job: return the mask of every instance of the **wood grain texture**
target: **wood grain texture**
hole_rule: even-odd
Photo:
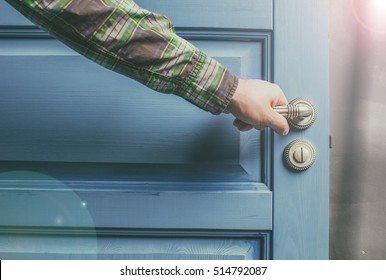
[[[83,228],[63,227],[59,228],[45,227],[9,227],[0,226],[0,259],[8,259],[127,259],[151,259],[155,260],[162,259],[254,259],[268,259],[270,255],[270,232],[264,232],[232,230],[225,231],[183,230],[164,230],[144,229],[140,230],[109,228]]]
[[[161,2],[155,2],[151,0],[136,0],[135,2],[142,7],[158,13],[164,14],[170,18],[176,26],[180,26],[187,27],[191,26],[198,27],[246,28],[271,30],[273,22],[272,15],[272,0],[261,0],[253,3],[253,5],[241,5],[237,2],[228,0],[221,1],[221,6],[215,1],[197,0],[193,1],[165,0]],[[2,1],[0,4],[0,25],[33,25],[27,20],[13,9],[8,3]],[[227,7],[227,9],[223,9],[220,7]],[[233,11],[229,14],[227,11]],[[217,16],[213,16],[215,13]]]
[[[320,112],[315,125],[303,132],[293,132],[287,137],[255,132],[240,134],[231,126],[232,116],[212,116],[173,96],[156,94],[137,83],[93,64],[44,34],[23,25],[30,25],[2,2],[0,12],[0,66],[0,91],[2,98],[0,105],[0,178],[0,252],[11,258],[93,258],[145,258],[185,259],[206,258],[239,258],[322,259],[328,257],[328,100],[326,1],[245,0],[241,3],[233,1],[158,1],[138,0],[139,5],[169,15],[181,34],[242,77],[273,80],[283,88],[289,100],[301,96],[311,99]],[[282,151],[292,139],[305,137],[315,144],[318,155],[316,164],[306,172],[294,174],[283,166]],[[97,253],[94,247],[95,233],[101,248]],[[120,235],[124,231],[133,233],[138,230],[142,234]],[[197,233],[192,235],[175,234],[176,231]],[[266,231],[263,239],[254,235]],[[245,235],[235,235],[233,231],[241,231]],[[86,241],[83,247],[77,243]]]
[[[240,260],[264,259],[263,252],[266,244],[264,235],[260,236],[240,238],[212,237],[196,238],[199,236],[185,237],[182,231],[180,236],[169,237],[167,236],[158,236],[154,235],[146,237],[136,236],[127,237],[123,236],[101,236],[97,239],[97,235],[90,235],[86,236],[78,235],[51,235],[47,236],[31,235],[10,235],[2,234],[0,237],[0,258],[9,260],[12,259],[85,259],[134,260]]]
[[[137,0],[136,3],[145,8],[169,16],[175,25],[187,27],[189,26],[208,27],[208,26],[226,28],[232,27],[241,28],[261,29],[265,30],[272,29],[272,0],[246,1],[241,5],[238,1],[224,0],[219,2],[213,1],[198,0],[192,1],[168,0],[160,2],[155,2],[151,0]]]
[[[245,190],[238,190],[239,184],[215,185],[211,191],[211,184],[205,183],[189,184],[189,191],[183,183],[164,182],[142,183],[129,182],[119,184],[108,182],[95,184],[84,182],[72,182],[69,187],[66,183],[57,180],[45,181],[40,179],[34,184],[33,180],[21,181],[2,180],[0,198],[2,211],[0,215],[1,224],[10,226],[79,227],[139,228],[194,229],[221,229],[270,230],[272,223],[271,210],[272,194],[264,185],[244,184]]]
[[[3,39],[0,48],[0,63],[8,70],[0,76],[2,97],[0,125],[5,132],[0,137],[0,157],[4,160],[41,160],[95,162],[173,163],[238,163],[240,159],[239,151],[240,141],[239,133],[231,125],[232,117],[227,115],[215,116],[208,114],[173,96],[155,93],[134,81],[104,69],[80,56],[53,40],[9,40]],[[264,62],[261,42],[255,41],[242,43],[238,41],[211,41],[207,40],[194,41],[197,45],[239,73],[243,72],[245,76],[262,75],[261,69]],[[255,178],[259,177],[259,166],[255,171]],[[257,66],[247,67],[253,60]],[[255,135],[257,144],[260,136]],[[172,114],[164,114],[165,110]]]
[[[242,137],[230,124],[233,119],[229,116],[211,116],[172,96],[157,94],[133,81],[101,68],[78,55],[68,48],[34,29],[5,27],[1,32],[0,63],[8,69],[1,77],[2,95],[1,112],[5,115],[0,124],[6,132],[1,135],[0,198],[3,211],[0,220],[5,231],[15,228],[30,227],[35,234],[16,230],[20,238],[5,237],[1,251],[9,258],[94,258],[98,253],[98,258],[203,259],[256,259],[269,257],[269,241],[264,237],[263,247],[260,240],[240,238],[227,231],[221,237],[206,239],[207,233],[199,232],[188,238],[167,239],[168,235],[145,239],[136,236],[129,239],[97,238],[101,252],[92,251],[93,238],[86,238],[86,247],[80,247],[72,254],[70,248],[83,240],[77,237],[81,228],[92,234],[102,229],[142,229],[149,235],[156,229],[168,231],[172,229],[185,230],[245,230],[253,232],[272,229],[272,193],[265,185],[257,182],[261,179],[261,133],[251,132]],[[270,32],[244,29],[217,29],[208,24],[207,28],[177,28],[177,32],[244,78],[267,78],[269,65],[267,54]],[[44,230],[67,232],[67,228],[79,229],[74,236],[59,237],[50,235],[47,247],[43,247],[45,237]],[[22,244],[19,251],[5,247],[16,242]],[[69,245],[64,250],[54,242]],[[174,114],[164,114],[165,110]]]
[[[274,81],[280,85],[286,93],[289,100],[302,96],[309,98],[315,105],[318,111],[317,121],[308,129],[302,132],[295,132],[284,138],[279,136],[274,137],[274,151],[273,155],[274,175],[274,229],[273,240],[274,244],[273,257],[277,259],[328,259],[328,222],[329,136],[328,67],[328,24],[327,1],[314,0],[310,1],[293,1],[277,0],[274,5],[275,9],[274,42],[275,50]],[[297,138],[306,138],[316,146],[317,159],[314,165],[305,172],[297,173],[290,172],[282,163],[282,152],[288,143]]]

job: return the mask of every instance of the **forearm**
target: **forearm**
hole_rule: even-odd
[[[182,97],[203,109],[216,114],[221,113],[228,105],[237,87],[238,79],[235,75],[216,61],[203,53],[187,41],[177,36],[171,23],[166,17],[148,11],[139,7],[132,0],[56,0],[6,0],[33,22],[84,56],[107,68],[132,78],[159,92],[173,93]]]

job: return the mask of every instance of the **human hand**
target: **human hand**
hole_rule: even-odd
[[[289,131],[289,126],[287,120],[273,109],[276,106],[288,104],[287,100],[280,87],[275,84],[262,80],[252,80],[240,79],[238,86],[231,101],[226,110],[227,113],[233,114],[236,118],[233,124],[241,131],[247,131],[253,128],[260,130],[270,127],[277,133],[281,135],[287,135]]]

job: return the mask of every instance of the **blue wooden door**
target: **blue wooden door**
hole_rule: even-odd
[[[232,125],[232,116],[212,116],[175,97],[155,93],[136,82],[95,65],[33,26],[2,0],[0,7],[0,259],[9,259],[239,259],[322,259],[328,257],[328,158],[327,1],[313,0],[244,0],[240,1],[220,0],[171,0],[163,1],[137,0],[138,4],[147,9],[167,15],[173,22],[179,35],[190,41],[244,78],[255,78],[273,81],[281,86],[289,100],[301,96],[312,100],[319,112],[317,120],[308,130],[291,132],[286,138],[276,135],[270,131],[239,133]],[[287,144],[298,138],[304,138],[315,144],[317,159],[314,165],[304,172],[292,172],[283,164],[282,155]]]

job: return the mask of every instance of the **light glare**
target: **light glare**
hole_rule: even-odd
[[[381,12],[386,12],[386,0],[372,0],[373,3],[372,4],[376,10],[383,11]]]
[[[360,25],[366,29],[372,32],[386,34],[386,0],[351,0],[351,7],[355,18]]]

